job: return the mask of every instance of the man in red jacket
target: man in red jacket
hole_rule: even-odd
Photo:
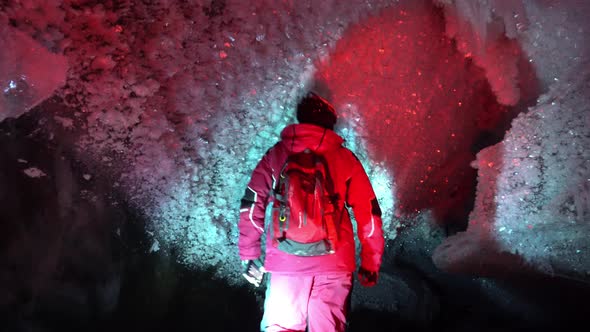
[[[354,233],[348,209],[352,208],[357,224],[357,233],[361,246],[361,265],[357,274],[361,285],[369,287],[376,284],[384,246],[380,208],[368,177],[360,162],[353,153],[342,145],[344,140],[333,131],[337,118],[334,108],[324,99],[313,93],[308,93],[297,106],[297,117],[299,124],[288,125],[281,133],[281,141],[268,150],[254,170],[241,203],[239,226],[239,253],[244,269],[244,277],[258,287],[265,271],[270,273],[264,307],[264,314],[261,324],[261,331],[305,331],[307,326],[310,332],[345,331],[347,310],[356,265]],[[276,187],[287,158],[300,152],[310,150],[321,157],[325,162],[332,186],[331,197],[335,197],[334,204],[338,220],[336,228],[338,241],[336,246],[326,254],[302,256],[286,252],[275,245],[269,220],[265,226],[265,213],[267,206],[277,199]],[[263,267],[261,261],[261,237],[266,234],[266,249]]]

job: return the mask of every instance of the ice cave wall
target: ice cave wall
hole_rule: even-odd
[[[494,62],[486,64],[486,51],[494,48],[494,39],[506,36],[517,40],[533,65],[543,93],[530,108],[515,119],[502,142],[479,153],[474,166],[478,168],[478,183],[476,205],[471,215],[467,231],[447,239],[435,252],[434,259],[439,267],[462,272],[475,272],[464,263],[502,264],[494,261],[498,253],[516,254],[536,269],[549,273],[587,280],[590,275],[590,259],[588,233],[590,226],[588,187],[590,180],[590,110],[587,103],[590,92],[590,63],[588,57],[588,25],[584,17],[590,12],[589,3],[581,1],[517,1],[513,2],[491,1],[484,2],[451,1],[444,3],[449,18],[449,28],[459,41],[465,41],[464,52],[483,53],[483,68],[494,67]],[[517,93],[509,88],[504,98],[501,82],[495,89],[500,100],[510,101]],[[508,69],[498,76],[503,80],[511,76],[512,70]],[[473,36],[485,36],[479,40]]]
[[[387,5],[390,1],[353,1],[342,7],[335,1],[312,2],[240,1],[198,1],[145,3],[140,1],[60,1],[13,1],[2,4],[0,14],[13,26],[53,52],[65,56],[70,64],[66,85],[55,93],[63,107],[46,126],[57,136],[61,133],[73,139],[70,148],[76,151],[80,159],[99,165],[98,170],[113,174],[115,190],[124,192],[127,200],[152,223],[146,231],[153,236],[152,250],[175,248],[182,262],[190,266],[218,266],[218,274],[226,276],[237,273],[236,238],[237,206],[251,170],[265,150],[276,141],[281,127],[294,120],[292,111],[297,95],[303,92],[313,73],[314,61],[325,56],[347,26]],[[359,155],[363,155],[361,143],[352,132],[348,137],[352,144],[358,143]],[[382,176],[384,182],[392,181]]]
[[[221,275],[233,274],[236,208],[250,171],[264,151],[275,141],[282,126],[293,120],[292,110],[297,96],[311,83],[318,62],[327,61],[342,35],[351,27],[386,8],[408,6],[406,1],[315,1],[162,1],[155,5],[136,1],[10,1],[0,6],[0,17],[19,33],[3,32],[3,41],[23,33],[54,55],[60,65],[44,64],[54,82],[42,91],[52,91],[60,86],[64,56],[70,65],[64,87],[55,91],[64,106],[63,113],[54,115],[55,124],[78,137],[73,146],[81,157],[106,166],[133,203],[153,221],[153,250],[175,246],[187,265],[218,266]],[[447,35],[456,41],[457,49],[481,67],[500,103],[517,107],[531,101],[523,101],[515,47],[519,46],[535,69],[544,96],[515,121],[504,142],[481,152],[477,159],[479,178],[477,199],[468,230],[448,239],[435,256],[435,261],[444,268],[464,259],[482,259],[476,254],[491,237],[497,250],[515,253],[545,268],[587,275],[589,254],[584,239],[588,226],[588,115],[587,26],[584,17],[590,10],[584,1],[550,1],[546,0],[496,1],[437,0],[445,15]],[[385,208],[387,235],[393,239],[399,221],[393,216],[396,175],[371,160],[360,115],[353,108],[340,130],[363,160],[379,190]],[[2,116],[18,116],[45,97],[43,93],[31,104]],[[3,72],[3,90],[20,73]],[[10,63],[17,53],[3,52],[2,66]],[[45,79],[30,77],[36,85]]]

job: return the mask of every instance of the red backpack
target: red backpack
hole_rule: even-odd
[[[283,166],[278,181],[274,190],[274,198],[272,214],[272,244],[280,250],[298,256],[317,256],[335,253],[337,243],[337,226],[336,222],[337,198],[333,194],[332,184],[325,159],[307,148],[305,151],[290,155]]]

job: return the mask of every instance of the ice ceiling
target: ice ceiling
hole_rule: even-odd
[[[337,131],[363,160],[383,204],[386,236],[393,239],[399,226],[427,214],[434,224],[450,225],[469,220],[468,229],[446,239],[433,254],[434,263],[446,270],[477,273],[473,266],[488,262],[511,264],[507,256],[516,255],[543,271],[590,279],[590,136],[588,36],[590,4],[584,1],[521,0],[349,1],[253,1],[235,0],[139,1],[3,1],[0,7],[0,40],[4,46],[0,56],[0,120],[51,107],[51,122],[40,124],[57,139],[67,137],[68,149],[114,178],[114,188],[152,221],[153,249],[176,247],[184,264],[197,267],[216,266],[220,275],[235,274],[237,204],[257,159],[276,141],[283,126],[294,120],[292,109],[299,95],[313,87],[334,102],[342,117]]]

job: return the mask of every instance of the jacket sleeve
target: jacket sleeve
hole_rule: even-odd
[[[378,271],[381,265],[384,246],[384,239],[382,227],[381,211],[375,194],[369,179],[359,160],[355,160],[352,175],[348,182],[347,203],[352,209],[357,223],[357,233],[361,246],[361,267],[369,271]]]
[[[272,188],[272,168],[269,161],[272,149],[270,149],[259,162],[253,172],[241,202],[238,227],[239,233],[238,245],[240,258],[244,260],[258,259],[261,252],[261,237],[264,232],[265,214],[266,205]]]

